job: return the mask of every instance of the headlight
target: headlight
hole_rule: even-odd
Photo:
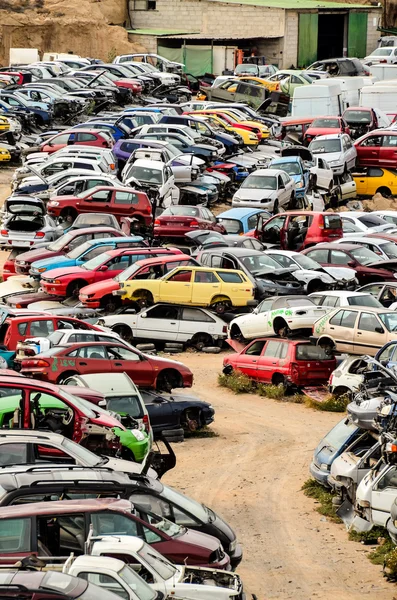
[[[146,437],[142,432],[136,429],[131,429],[130,431],[132,435],[136,438],[137,441],[144,441]]]
[[[25,265],[27,263],[24,261],[18,261],[18,264],[21,266]]]
[[[329,470],[329,465],[324,463],[323,462],[320,466],[320,470],[325,471],[323,472],[328,472]]]
[[[237,539],[235,539],[229,544],[229,548],[228,552],[231,553],[235,551],[236,549],[237,543]]]
[[[397,279],[397,273],[395,273],[394,272],[393,277]]]
[[[50,201],[49,204],[49,206],[59,206],[59,202],[55,201]]]
[[[303,181],[301,181],[296,184],[296,188],[303,188],[304,186],[304,185]]]
[[[258,139],[258,137],[257,136],[253,134],[249,134],[249,138],[250,140],[254,140],[257,141]]]

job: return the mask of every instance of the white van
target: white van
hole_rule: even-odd
[[[377,108],[388,114],[393,114],[397,113],[397,100],[396,87],[393,85],[373,85],[371,86],[367,86],[361,89],[359,106]]]
[[[332,78],[319,80],[316,85],[326,85],[331,86],[335,84],[339,84],[341,89],[343,102],[344,102],[344,108],[348,108],[350,106],[357,106],[359,101],[359,93],[361,89],[367,84],[366,78],[362,77],[340,77],[336,78]]]
[[[370,70],[372,76],[376,76],[379,81],[397,79],[397,65],[393,64],[378,64],[376,65],[371,65]]]
[[[293,96],[291,116],[299,117],[318,116],[341,116],[343,109],[342,91],[339,84],[331,82],[327,85],[320,85],[318,82],[309,86],[300,86],[295,88]]]

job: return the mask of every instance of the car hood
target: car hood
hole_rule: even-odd
[[[343,279],[347,280],[354,279],[356,275],[356,271],[354,269],[341,267],[333,267],[323,266],[321,269],[330,275],[335,279],[339,280]]]
[[[23,261],[31,263],[51,258],[57,256],[62,255],[61,251],[59,252],[51,251],[45,248],[38,248],[27,252],[23,253],[18,256],[18,261]]]
[[[331,475],[335,477],[337,476],[341,477],[354,478],[355,482],[357,479],[357,472],[359,459],[351,452],[344,452],[334,460],[332,464],[330,469]]]
[[[390,259],[392,260],[377,261],[368,265],[367,266],[372,268],[389,270],[393,271],[397,270],[397,259]]]
[[[300,269],[293,272],[294,276],[300,281],[308,282],[315,279],[318,279],[324,283],[330,283],[328,284],[334,283],[334,278],[329,274],[325,272],[320,271],[316,271],[304,269]]]
[[[94,293],[101,292],[108,294],[115,290],[119,289],[119,283],[113,279],[109,279],[91,284],[82,288],[81,293],[85,295]]]
[[[323,152],[315,153],[315,156],[324,158],[328,164],[329,163],[335,161],[339,161],[337,160],[343,161],[343,152],[339,151],[340,152]]]
[[[17,197],[12,197],[7,200],[5,208],[6,212],[12,215],[33,216],[33,215],[44,216],[46,212],[44,204],[42,201],[35,198],[27,198],[25,197],[20,199]]]
[[[185,529],[183,533],[173,539],[183,543],[192,545],[206,549],[212,552],[216,551],[220,547],[220,543],[217,539],[210,535],[197,531],[190,529]]]
[[[240,188],[235,195],[236,198],[247,200],[258,200],[276,197],[277,193],[277,190],[255,189],[250,189]]]
[[[55,269],[60,267],[64,268],[68,266],[74,266],[76,263],[76,259],[68,259],[66,256],[65,259],[59,259],[59,256],[57,257],[52,256],[41,260],[40,259],[33,262],[31,266],[33,270],[44,268],[48,271],[48,270]]]
[[[292,147],[284,148],[280,149],[280,155],[283,157],[295,156],[299,156],[305,161],[312,161],[313,157],[311,151],[307,148],[303,146],[294,146]]]
[[[70,275],[79,276],[83,276],[87,278],[91,272],[76,266],[67,267],[59,268],[52,269],[47,272],[43,274],[42,279],[55,279],[61,277]]]
[[[336,133],[340,133],[342,129],[338,128],[325,128],[327,127],[318,128],[314,127],[316,128],[308,128],[305,134],[307,136],[308,136],[331,135]]]

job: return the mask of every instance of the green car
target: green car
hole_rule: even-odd
[[[106,426],[94,421],[99,420],[102,414],[109,415],[109,413],[85,400],[64,392],[65,402],[49,394],[32,391],[33,397],[30,401],[31,427],[39,429],[44,427],[52,431],[59,433],[73,440],[76,429],[74,408],[82,414],[84,421],[92,420],[93,429]],[[138,429],[124,430],[118,427],[113,427],[112,431],[119,439],[123,447],[122,452],[122,458],[131,459],[137,462],[142,462],[150,451],[151,441],[147,433]],[[23,427],[20,417],[21,413],[21,393],[17,394],[11,389],[14,394],[0,397],[0,428],[16,428]],[[45,415],[45,423],[41,421]],[[4,395],[5,388],[1,389]],[[68,399],[71,405],[67,404]]]
[[[297,70],[281,70],[267,78],[270,81],[278,81],[280,84],[280,91],[286,94],[289,94],[292,99],[294,91],[299,86],[312,84],[314,82],[312,78],[303,71]]]

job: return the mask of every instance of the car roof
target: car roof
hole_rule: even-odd
[[[312,141],[321,140],[325,140],[340,139],[344,134],[340,133],[336,133],[334,134],[330,134],[318,136]],[[372,131],[371,133],[373,133]]]
[[[395,314],[395,311],[385,308],[377,308],[365,306],[355,306],[349,305],[349,310],[355,310],[359,311],[372,312],[376,314],[382,314],[391,313]],[[328,315],[330,314],[332,313],[328,313]],[[335,308],[338,309],[338,307]]]
[[[92,389],[100,391],[104,394],[112,392],[116,392],[122,394],[127,391],[131,393],[137,392],[139,395],[139,392],[136,386],[129,376],[124,372],[122,373],[103,373],[75,375],[76,379],[77,378],[87,385],[88,388],[92,387]]]
[[[339,243],[335,244],[331,242],[328,243],[322,243],[308,249],[308,252],[313,250],[320,249],[327,249],[344,250],[349,251],[361,247],[357,244],[346,243],[340,244]],[[306,255],[306,250],[305,253]]]
[[[65,235],[74,234],[76,238],[78,235],[82,235],[94,233],[98,232],[101,233],[109,233],[113,231],[119,231],[109,226],[100,226],[88,228],[74,229],[71,230]],[[115,236],[111,238],[105,238],[108,239],[112,239],[120,237],[122,238],[125,236]],[[101,241],[99,240],[86,240],[89,241]]]
[[[139,260],[134,263],[135,266],[149,266],[159,264],[166,264],[179,261],[188,259],[193,261],[193,257],[188,255],[182,254],[171,255],[164,254],[159,255],[159,256],[151,258]]]
[[[295,256],[300,254],[299,252],[295,251],[286,250],[282,250],[277,248],[269,248],[265,250],[265,253],[272,252],[286,256]]]
[[[368,238],[370,237],[360,235],[358,231],[356,235],[349,235],[349,238],[346,238],[347,243],[352,239],[358,239],[362,242],[377,244],[382,245],[380,244],[385,244],[389,243],[389,241],[385,239],[376,237]]]
[[[0,520],[3,519],[16,517],[20,518],[25,517],[29,517],[35,514],[41,515],[62,514],[66,514],[84,511],[97,512],[105,510],[127,512],[131,512],[131,502],[126,500],[112,499],[107,499],[104,498],[100,499],[65,500],[33,503],[2,507],[0,513]]]
[[[264,209],[242,208],[233,208],[225,211],[217,215],[217,218],[221,217],[224,218],[234,218],[239,219],[248,216],[265,212],[269,212]]]
[[[7,384],[11,385],[14,384],[20,389],[22,383],[23,386],[30,386],[38,388],[41,388],[44,393],[49,391],[58,393],[60,391],[58,386],[48,382],[26,377],[21,378],[21,375],[12,376],[10,375],[2,375],[2,385]],[[69,348],[66,345],[65,348]]]
[[[63,435],[56,433],[52,432],[48,432],[36,430],[12,429],[7,430],[3,429],[0,429],[0,442],[5,439],[12,437],[12,438],[16,437],[32,439],[36,439],[50,441],[55,441],[61,444],[64,439],[65,439]]]
[[[301,162],[301,160],[300,156],[292,156],[281,157],[273,159],[270,164],[272,165],[276,164],[280,164],[292,162]]]
[[[256,175],[263,176],[268,175],[277,177],[277,176],[281,174],[285,174],[284,170],[278,169],[272,169],[268,168],[270,169],[258,169],[256,170],[252,173],[249,175]]]
[[[71,466],[64,465],[54,468],[54,466],[43,465],[41,466],[29,467],[24,471],[20,471],[16,473],[0,470],[0,486],[8,492],[25,487],[30,487],[32,483],[36,483],[34,489],[38,491],[42,485],[54,483],[59,485],[84,482],[91,482],[94,484],[98,482],[114,484],[125,485],[130,481],[126,474],[119,472],[110,471],[100,468],[96,469],[92,467],[88,468],[79,466],[69,465]]]
[[[344,290],[330,290],[328,291],[322,291],[314,292],[308,296],[310,297],[315,295],[326,296],[339,297],[346,298],[358,296],[368,296],[369,292],[348,291]]]
[[[207,250],[207,248],[201,252],[208,252],[213,253],[218,252],[222,253],[226,252],[231,253],[237,257],[242,256],[249,256],[253,255],[262,256],[263,252],[259,250],[244,248],[239,248],[234,246],[232,247],[218,247],[220,248],[215,247]],[[219,270],[216,267],[215,270]],[[224,268],[220,270],[225,270]]]

